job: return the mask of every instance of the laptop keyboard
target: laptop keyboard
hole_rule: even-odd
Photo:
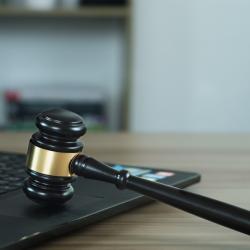
[[[20,188],[22,187],[24,180],[27,176],[26,172],[25,171],[25,155],[14,154],[8,153],[0,153],[0,194],[6,193]]]

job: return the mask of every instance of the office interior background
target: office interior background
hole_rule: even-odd
[[[76,112],[84,117],[90,130],[95,131],[111,131],[193,133],[207,132],[220,133],[231,133],[250,132],[250,16],[250,0],[148,0],[67,0],[0,0],[0,126],[2,130],[21,131],[29,131],[34,129],[33,121],[36,113],[49,107],[64,107]]]

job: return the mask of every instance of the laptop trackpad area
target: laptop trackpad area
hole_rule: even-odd
[[[135,193],[128,191],[120,192],[115,186],[105,183],[83,180],[85,181],[79,181],[74,185],[75,191],[73,198],[64,205],[60,207],[53,206],[51,207],[45,207],[35,203],[26,197],[22,190],[15,191],[1,196],[0,203],[0,215],[12,216],[26,219],[27,225],[36,224],[42,225],[45,224],[47,229],[47,225],[59,225],[86,217],[96,213],[100,213],[104,210],[127,199],[136,197]]]
[[[93,207],[94,208],[96,203],[103,199],[103,197],[98,197],[89,195],[85,195],[85,196],[81,198],[76,195],[73,199],[66,204],[60,207],[44,207],[37,204],[33,202],[26,197],[21,190],[19,191],[13,192],[13,194],[6,196],[1,203],[0,210],[0,215],[19,217],[26,218],[26,219],[42,221],[46,219],[53,220],[54,217],[58,224],[58,219],[62,220],[71,215],[76,216],[85,214],[86,211],[87,215]],[[76,202],[75,200],[80,198],[82,200],[80,202]]]

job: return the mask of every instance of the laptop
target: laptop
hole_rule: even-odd
[[[23,193],[22,189],[23,181],[27,176],[25,170],[25,155],[4,152],[0,152],[0,230],[0,249],[20,249],[30,247],[41,243],[76,229],[85,227],[96,222],[112,216],[129,210],[153,201],[153,200],[145,196],[129,190],[118,190],[114,185],[110,184],[82,178],[77,178],[73,184],[75,191],[74,197],[63,207],[48,208],[42,207],[28,199]],[[131,174],[153,181],[159,182],[178,187],[183,188],[200,181],[200,175],[196,173],[177,171],[162,169],[153,169],[149,167],[128,166],[117,164],[109,164],[114,168],[118,170],[124,169],[130,171]]]

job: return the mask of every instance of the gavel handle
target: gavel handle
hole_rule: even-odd
[[[129,172],[124,170],[118,171],[105,164],[94,159],[83,155],[78,155],[73,161],[71,165],[71,171],[77,175],[82,176],[86,178],[98,180],[115,184],[120,189],[129,189],[145,195],[154,199],[165,203],[197,216],[243,233],[250,235],[250,213],[249,211],[223,202],[196,194],[177,188],[172,186],[150,181],[142,178],[130,175]]]
[[[170,205],[197,216],[216,223],[246,234],[250,235],[250,212],[248,211],[232,205],[224,203],[220,201],[189,192],[181,189],[170,186],[155,182],[153,182],[134,176],[129,176],[127,184],[127,188],[143,194]]]

